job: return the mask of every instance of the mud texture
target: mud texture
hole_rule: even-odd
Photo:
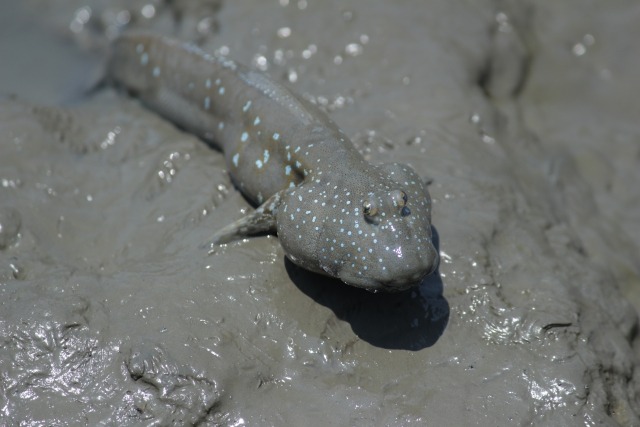
[[[640,303],[640,99],[637,92],[640,72],[640,8],[636,1],[411,1],[353,0],[116,1],[28,0],[0,5],[0,377],[0,425],[239,426],[360,426],[449,425],[640,426],[640,347],[637,309]],[[199,43],[270,73],[327,110],[372,162],[395,161],[410,163],[430,183],[441,266],[418,288],[398,295],[371,294],[307,272],[286,262],[276,236],[265,236],[226,245],[209,257],[203,247],[212,232],[239,217],[251,207],[230,183],[221,154],[142,107],[139,102],[98,83],[106,46],[119,31],[142,27]]]

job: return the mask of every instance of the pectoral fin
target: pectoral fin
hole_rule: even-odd
[[[210,247],[219,245],[250,236],[261,233],[274,233],[276,230],[276,214],[279,207],[283,192],[281,191],[272,196],[254,211],[234,222],[216,232],[211,239]]]

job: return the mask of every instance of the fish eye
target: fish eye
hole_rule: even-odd
[[[363,204],[363,211],[365,216],[373,216],[377,215],[378,211],[377,207],[374,206],[372,202],[366,200]]]
[[[370,201],[364,201],[362,207],[363,205],[363,212],[366,220],[370,222],[376,222],[377,218],[376,217],[378,214],[378,209],[374,203]]]
[[[406,206],[408,200],[408,196],[407,195],[404,191],[400,190],[396,190],[391,193],[394,205],[402,209]]]

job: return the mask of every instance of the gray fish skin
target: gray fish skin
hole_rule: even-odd
[[[140,98],[148,107],[223,151],[232,181],[249,200],[260,207],[212,236],[212,244],[221,244],[260,233],[276,233],[287,256],[292,262],[308,270],[340,279],[347,284],[373,291],[401,291],[417,285],[437,268],[439,257],[432,241],[431,200],[425,184],[410,166],[394,163],[372,165],[366,161],[343,132],[322,111],[264,74],[224,57],[207,53],[192,45],[156,35],[131,33],[122,35],[112,43],[107,70],[108,78]]]

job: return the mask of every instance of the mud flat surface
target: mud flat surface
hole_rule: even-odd
[[[0,388],[0,425],[352,426],[457,425],[640,426],[640,350],[637,309],[640,305],[640,79],[640,8],[637,1],[584,2],[480,1],[264,0],[149,2],[26,1],[0,5]],[[301,270],[287,262],[274,235],[228,244],[209,257],[201,247],[212,233],[251,208],[229,181],[221,154],[112,88],[89,90],[99,79],[106,46],[121,29],[145,28],[191,41],[262,69],[325,108],[372,162],[409,162],[431,185],[437,241],[442,260],[439,270],[412,291],[393,295],[371,294]]]

